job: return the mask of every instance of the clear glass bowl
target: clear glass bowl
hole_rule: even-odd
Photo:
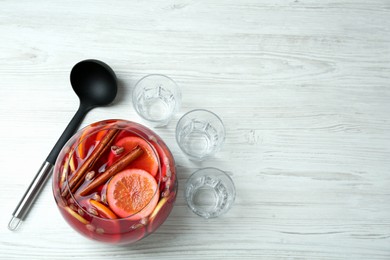
[[[113,244],[131,244],[143,238],[152,233],[166,220],[172,209],[176,198],[178,184],[174,159],[169,149],[159,136],[144,126],[133,122],[122,120],[106,120],[91,124],[77,132],[67,143],[59,154],[54,168],[53,183],[53,193],[58,207],[65,220],[77,231],[90,239]],[[127,183],[126,189],[121,189],[122,183]],[[136,154],[136,150],[142,150],[141,154]],[[140,184],[144,188],[139,188]]]

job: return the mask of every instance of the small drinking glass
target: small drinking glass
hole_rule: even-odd
[[[179,87],[172,79],[167,76],[158,74],[151,74],[140,79],[136,84],[133,93],[133,104],[136,111],[142,118],[149,122],[155,127],[159,127],[166,126],[180,106],[181,100],[181,92]]]
[[[187,181],[185,188],[185,197],[188,207],[196,214],[205,218],[212,218],[217,217],[227,212],[233,204],[235,199],[235,187],[233,182],[229,175],[228,175],[223,171],[219,169],[210,167],[201,169],[193,173]]]
[[[225,136],[225,129],[222,120],[214,113],[210,111],[202,109],[195,109],[183,115],[178,122],[176,128],[176,139],[178,144],[182,151],[192,159],[200,161],[213,155],[220,150],[224,142]]]

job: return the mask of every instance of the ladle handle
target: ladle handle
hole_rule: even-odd
[[[53,169],[53,165],[48,162],[44,162],[36,175],[17,206],[12,214],[13,216],[11,220],[8,225],[8,228],[12,231],[17,230],[21,223],[25,218],[38,195],[44,186]]]
[[[79,126],[86,114],[91,108],[91,107],[86,106],[81,103],[78,110],[60,137],[57,142],[54,146],[46,159],[46,161],[54,165],[59,153],[68,140],[71,138],[78,128]]]
[[[74,133],[76,131],[85,115],[91,108],[81,104],[78,110],[47,157],[46,161],[42,165],[40,169],[36,175],[12,214],[13,216],[11,220],[8,225],[8,228],[13,231],[17,230],[20,225],[22,221],[24,221],[31,207],[37,198],[39,194],[52,172],[53,167],[55,163],[57,157],[62,148]]]

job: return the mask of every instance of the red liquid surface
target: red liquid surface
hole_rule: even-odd
[[[102,242],[120,244],[127,244],[135,242],[154,232],[167,218],[173,207],[176,198],[177,184],[175,165],[172,155],[163,141],[153,132],[140,124],[119,120],[106,120],[91,125],[83,129],[70,139],[66,146],[61,152],[55,165],[53,183],[53,192],[60,211],[69,224],[76,230],[87,237]],[[124,154],[129,147],[125,147],[123,140],[136,140],[141,137],[141,144],[146,146],[142,155],[127,165],[120,172],[128,170],[136,172],[140,169],[147,172],[154,178],[158,186],[153,196],[153,209],[149,206],[147,210],[127,217],[120,217],[116,215],[114,205],[107,202],[107,188],[113,176],[86,196],[81,196],[80,192],[96,178],[102,174]],[[110,145],[96,162],[87,172],[94,172],[93,178],[83,178],[77,190],[72,193],[64,194],[64,190],[69,190],[68,183],[87,160],[109,129],[116,129],[120,131]],[[125,149],[121,154],[115,154],[115,148],[116,144],[121,144]]]

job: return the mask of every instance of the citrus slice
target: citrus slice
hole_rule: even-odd
[[[107,201],[111,209],[117,216],[131,220],[138,220],[150,215],[155,208],[159,199],[159,195],[157,191],[158,185],[154,177],[144,170],[138,169],[128,169],[117,174],[109,181],[107,188]]]
[[[141,169],[146,171],[150,173],[151,175],[156,176],[158,169],[158,160],[152,148],[146,141],[139,137],[133,136],[130,136],[119,139],[114,145],[118,147],[123,147],[124,151],[120,154],[116,154],[112,152],[110,153],[108,161],[108,166],[112,165],[120,156],[134,149],[138,144],[144,151],[144,153],[131,163],[131,168]]]
[[[87,147],[89,147],[89,145],[91,145],[89,138],[87,138],[87,135],[90,134],[91,130],[91,127],[89,126],[85,128],[81,134],[78,140],[79,145],[77,147],[78,154],[79,158],[84,159],[87,155],[88,152]],[[89,141],[88,143],[87,145],[87,141]]]
[[[105,135],[108,131],[109,130],[102,130],[97,133],[95,141],[99,142],[100,141],[102,140]]]
[[[94,127],[88,126],[82,132],[78,140],[79,145],[77,147],[78,156],[82,159],[85,159],[88,154],[91,147],[92,146],[96,145],[96,142],[98,142],[102,140],[105,135],[108,131],[108,130],[104,128],[98,132],[94,134]]]
[[[98,211],[99,215],[103,216],[104,218],[111,219],[116,219],[117,217],[110,209],[101,203],[95,200],[90,199],[89,201],[92,206]]]
[[[176,193],[172,192],[168,197],[165,197],[161,199],[149,217],[148,232],[152,233],[153,232],[167,219],[173,207],[174,202],[176,197]]]
[[[79,221],[84,224],[88,224],[89,222],[77,213],[70,208],[70,207],[67,206],[63,208],[70,214],[68,215],[70,215]]]

